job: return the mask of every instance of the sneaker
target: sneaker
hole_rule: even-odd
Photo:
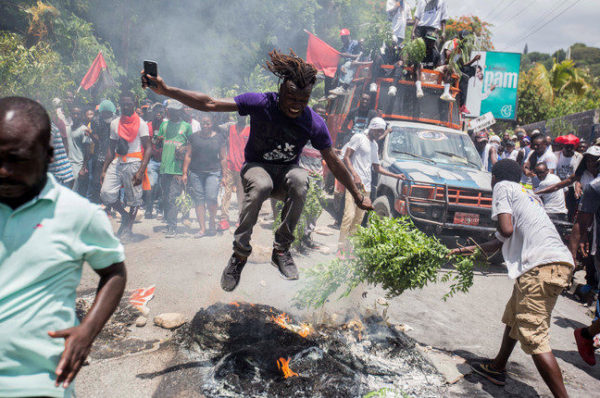
[[[417,87],[416,92],[416,97],[418,98],[422,98],[424,95],[423,91],[421,87]]]
[[[119,237],[124,234],[128,229],[129,231],[131,224],[131,220],[128,214],[124,215],[126,216],[122,216],[120,226],[118,230],[116,235]]]
[[[465,105],[462,105],[460,108],[460,112],[463,114],[469,114],[471,113]]]
[[[588,365],[593,366],[596,364],[595,353],[594,355],[593,339],[589,339],[584,337],[581,332],[583,328],[579,328],[574,331],[574,335],[578,350],[581,357]]]
[[[440,97],[441,100],[450,102],[454,102],[455,100],[455,99],[450,93],[446,93],[444,92]]]
[[[481,363],[477,362],[472,364],[471,363],[471,367],[474,372],[484,377],[493,383],[497,385],[502,386],[506,385],[506,371],[498,371],[491,368],[491,362]]]
[[[303,246],[309,249],[315,250],[320,249],[321,246],[314,241],[310,236],[306,236],[302,238],[301,242]]]
[[[298,280],[298,270],[289,251],[290,250],[283,251],[273,250],[272,255],[272,265],[278,268],[281,274],[285,279],[290,280]]]
[[[168,226],[167,231],[165,235],[165,238],[172,238],[176,237],[177,234],[176,227],[169,227]]]
[[[388,90],[388,96],[395,97],[397,93],[397,88],[394,86],[390,86]]]
[[[240,260],[235,254],[233,254],[230,259],[227,265],[222,274],[221,281],[221,286],[224,291],[230,292],[234,290],[237,286],[239,284],[241,273],[246,263],[247,259]]]
[[[375,83],[371,83],[369,87],[369,91],[373,93],[376,93],[377,91],[377,84]]]

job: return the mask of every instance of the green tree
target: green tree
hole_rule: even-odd
[[[483,50],[485,51],[494,49],[492,38],[492,33],[491,28],[493,25],[483,20],[477,16],[462,16],[457,19],[451,18],[447,21],[446,28],[446,35],[448,39],[457,37],[461,31],[465,31],[470,32],[477,36],[476,49]]]
[[[48,43],[42,42],[27,48],[25,37],[16,33],[0,32],[0,82],[0,97],[16,95],[25,96],[39,100],[45,105],[49,106],[52,98],[58,96],[67,89],[74,89],[74,84],[67,74],[59,54],[51,49]]]

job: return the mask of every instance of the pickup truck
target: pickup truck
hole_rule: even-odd
[[[495,231],[495,224],[491,219],[492,192],[491,187],[491,173],[482,170],[482,162],[469,136],[463,131],[436,125],[393,120],[389,122],[391,131],[384,140],[382,151],[381,165],[394,173],[403,173],[406,177],[405,181],[382,175],[378,178],[374,208],[379,215],[391,217],[404,216],[410,217],[417,227],[436,236],[468,239],[472,238],[478,242],[487,241]]]

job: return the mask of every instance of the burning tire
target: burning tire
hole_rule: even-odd
[[[218,303],[200,310],[189,325],[179,330],[175,339],[180,348],[170,367],[171,371],[163,378],[154,395],[167,398],[186,396],[225,397],[303,397],[318,398],[341,397],[362,397],[373,391],[384,389],[411,396],[428,397],[444,396],[444,380],[432,364],[425,359],[415,346],[415,342],[401,331],[386,323],[378,316],[371,316],[361,320],[353,319],[342,325],[312,325],[300,322],[272,307],[265,305],[233,302],[229,304]],[[197,395],[189,394],[193,390]]]

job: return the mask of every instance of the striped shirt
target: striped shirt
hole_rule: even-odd
[[[71,163],[68,158],[60,132],[56,125],[52,123],[51,143],[54,150],[53,160],[49,166],[49,172],[53,174],[59,183],[64,184],[73,181],[74,179]]]

